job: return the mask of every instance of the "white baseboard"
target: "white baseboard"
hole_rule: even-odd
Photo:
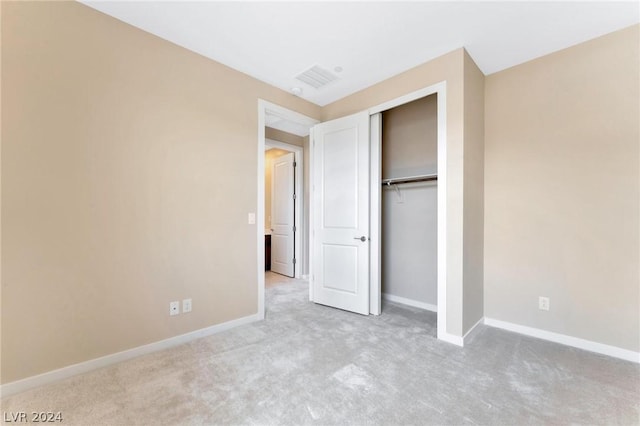
[[[458,346],[463,347],[466,341],[471,335],[475,331],[477,330],[477,326],[484,323],[484,318],[480,318],[462,337],[453,335],[448,333],[442,333],[438,334],[438,339],[451,343]]]
[[[437,306],[435,305],[422,302],[393,295],[386,293],[382,293],[382,298],[389,301],[414,307],[426,310],[433,312],[437,312]]]
[[[484,322],[486,325],[511,331],[526,335],[585,350],[629,361],[636,363],[640,363],[640,352],[636,352],[617,347],[570,336],[508,322],[489,318],[485,318]]]
[[[437,306],[435,305],[422,302],[411,299],[401,297],[386,293],[382,293],[382,298],[389,301],[433,312],[437,312]],[[464,337],[457,336],[447,333],[439,333],[437,337],[438,339],[461,347],[464,346]]]
[[[87,361],[65,367],[6,384],[0,386],[0,397],[16,394],[33,388],[54,382],[111,365],[143,355],[159,351],[183,344],[194,340],[229,330],[236,327],[258,321],[258,313],[180,335],[152,343]]]
[[[485,322],[485,318],[483,317],[481,317],[464,335],[462,338],[463,340],[464,341],[471,337],[472,333],[478,330],[477,327]]]
[[[447,333],[438,333],[437,337],[439,341],[440,340],[462,347],[464,346],[464,341],[463,337],[457,336]]]

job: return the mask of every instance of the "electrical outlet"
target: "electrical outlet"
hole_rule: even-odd
[[[169,312],[171,316],[178,315],[180,312],[180,305],[179,301],[172,301],[174,302],[170,302],[170,308]]]
[[[548,297],[541,297],[543,296],[539,297],[539,310],[549,311],[550,307],[550,301]]]
[[[191,312],[192,308],[192,299],[190,298],[188,299],[184,299],[182,302],[182,307],[183,313],[186,313]]]

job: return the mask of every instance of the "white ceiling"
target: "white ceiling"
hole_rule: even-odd
[[[619,2],[367,2],[189,2],[178,1],[98,2],[84,0],[85,4],[123,21],[287,91],[299,86],[303,90],[301,97],[322,106],[460,47],[465,47],[485,74],[490,74],[598,36],[632,25],[640,21],[640,9],[637,1]],[[343,67],[337,80],[317,90],[294,78],[314,64],[333,72],[336,67]]]

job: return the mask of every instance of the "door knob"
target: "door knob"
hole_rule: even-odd
[[[367,239],[367,237],[363,236],[359,237],[354,237],[354,239],[359,240],[363,242],[365,242]]]

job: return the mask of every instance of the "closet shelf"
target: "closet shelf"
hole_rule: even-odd
[[[389,185],[387,186],[401,184],[418,182],[431,181],[437,180],[437,174],[433,174],[429,175],[423,175],[407,177],[398,178],[382,179],[382,185]]]

